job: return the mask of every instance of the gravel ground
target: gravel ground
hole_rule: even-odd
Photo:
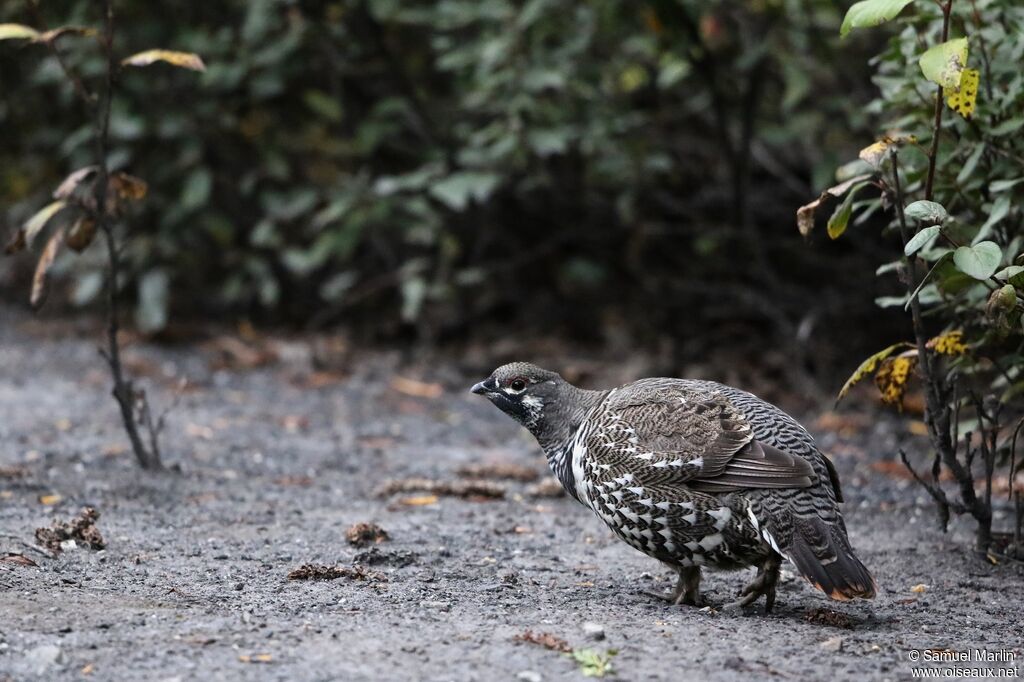
[[[169,401],[177,375],[192,381],[169,418],[164,440],[169,473],[145,475],[134,468],[91,340],[0,308],[0,619],[0,679],[256,680],[580,680],[584,670],[558,647],[612,656],[607,678],[629,680],[910,679],[913,651],[924,649],[1011,651],[1016,661],[956,665],[1021,670],[1024,623],[1024,572],[1020,565],[993,566],[970,555],[968,525],[959,522],[948,535],[935,530],[931,507],[918,489],[880,465],[908,435],[908,423],[883,414],[801,414],[838,464],[847,498],[845,512],[854,548],[877,577],[881,594],[872,602],[834,603],[786,572],[775,613],[765,616],[759,607],[740,614],[665,605],[642,592],[670,589],[672,577],[656,563],[615,540],[597,518],[565,497],[538,496],[537,483],[495,478],[502,473],[545,474],[543,458],[527,434],[485,401],[469,394],[465,359],[417,364],[388,353],[354,355],[343,375],[311,370],[309,344],[297,339],[276,344],[277,361],[244,371],[210,369],[231,347],[133,347],[128,356],[133,370],[144,374],[158,405]],[[84,505],[96,508],[107,549],[68,548],[54,556],[35,546],[34,529],[75,516]],[[465,483],[458,470],[473,463],[489,468],[493,478],[478,493],[501,487],[502,499],[403,491],[379,496],[386,481],[417,477]],[[739,572],[706,575],[707,598],[717,606],[727,601],[750,576]],[[307,563],[362,569],[331,581],[288,580],[289,573]],[[348,544],[345,529],[362,521],[383,526],[390,539],[364,548]],[[516,640],[529,634],[557,648]]]

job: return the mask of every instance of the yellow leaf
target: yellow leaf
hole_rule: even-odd
[[[424,506],[434,504],[438,502],[438,496],[431,494],[432,495],[412,496],[401,499],[401,504],[408,506]]]
[[[60,211],[66,207],[66,202],[62,200],[58,200],[49,204],[32,216],[25,224],[24,228],[26,245],[30,248],[34,240],[50,220]]]
[[[871,165],[874,169],[878,170],[884,160],[890,144],[884,140],[876,142],[860,151],[858,155],[860,159]]]
[[[885,358],[875,375],[874,380],[877,387],[880,392],[883,403],[897,406],[902,412],[903,399],[911,373],[917,362],[917,350],[909,350],[895,357]]]
[[[52,493],[54,494],[50,494],[42,495],[37,500],[42,504],[48,506],[52,506],[57,504],[61,502],[63,498],[60,494]]]
[[[911,592],[920,594],[925,592],[928,587],[926,584],[918,584],[911,587]]]
[[[841,389],[836,399],[836,403],[842,400],[848,393],[851,388],[862,380],[867,376],[875,372],[881,362],[897,351],[912,346],[907,342],[900,342],[890,346],[864,360],[851,376],[850,376]]]
[[[34,275],[30,297],[30,305],[37,311],[45,301],[48,291],[48,273],[54,262],[64,237],[64,229],[61,228],[51,236],[39,259]]]
[[[36,42],[47,43],[58,39],[66,35],[94,36],[98,34],[97,30],[89,27],[75,26],[64,26],[44,32],[36,37]]]
[[[138,66],[147,66],[160,61],[176,66],[201,72],[206,70],[202,60],[198,55],[191,53],[159,49],[150,49],[125,58],[122,62],[123,65]]]
[[[977,98],[980,79],[980,72],[975,69],[964,69],[961,75],[959,86],[955,89],[944,89],[945,99],[948,106],[966,119],[970,119],[974,112]]]
[[[271,654],[267,653],[258,653],[253,655],[243,654],[238,656],[238,661],[245,663],[270,663],[273,659]]]
[[[969,348],[962,340],[963,334],[962,330],[953,330],[939,335],[931,339],[927,342],[926,347],[934,351],[938,354],[952,356],[957,356],[965,354]]]
[[[26,39],[35,40],[40,36],[39,32],[27,26],[11,23],[0,24],[0,40],[19,39]]]

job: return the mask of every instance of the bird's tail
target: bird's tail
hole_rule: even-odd
[[[804,520],[795,527],[787,554],[805,578],[817,588],[835,600],[845,601],[856,597],[871,599],[876,595],[877,584],[868,570],[855,555],[841,527],[828,529],[821,520]]]

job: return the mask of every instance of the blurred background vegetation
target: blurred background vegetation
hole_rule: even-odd
[[[437,342],[517,334],[555,335],[619,348],[654,348],[674,362],[724,348],[778,351],[780,372],[792,367],[831,382],[907,324],[900,315],[873,306],[881,291],[873,270],[893,248],[877,239],[828,241],[821,230],[804,240],[795,229],[794,210],[834,181],[835,169],[875,138],[878,122],[864,106],[877,94],[868,58],[884,48],[885,32],[860,32],[840,42],[837,31],[848,3],[828,0],[680,1],[487,0],[295,2],[272,0],[153,3],[118,1],[118,53],[158,46],[197,52],[209,66],[198,80],[170,68],[124,72],[113,114],[111,164],[149,181],[149,198],[128,220],[126,291],[142,331],[159,332],[169,321],[213,317],[304,328],[345,327],[365,338]],[[41,46],[4,44],[0,48],[0,237],[5,237],[43,205],[64,174],[92,162],[89,124],[54,61]],[[97,244],[83,257],[57,263],[74,306],[95,306],[102,288],[102,250]],[[81,0],[41,8],[48,26],[98,23],[92,2]],[[20,302],[33,262],[0,260],[0,291]],[[65,39],[68,60],[89,77],[102,71],[94,46]],[[0,7],[0,22],[34,23],[21,2]]]

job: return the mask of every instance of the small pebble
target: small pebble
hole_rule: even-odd
[[[820,645],[823,650],[831,652],[838,652],[842,650],[843,646],[843,639],[837,636],[828,639],[821,643]]]
[[[582,627],[584,634],[589,638],[599,641],[605,639],[605,630],[603,625],[592,622],[585,622]]]
[[[542,682],[542,677],[540,673],[530,670],[524,670],[516,674],[516,679],[525,682]]]

